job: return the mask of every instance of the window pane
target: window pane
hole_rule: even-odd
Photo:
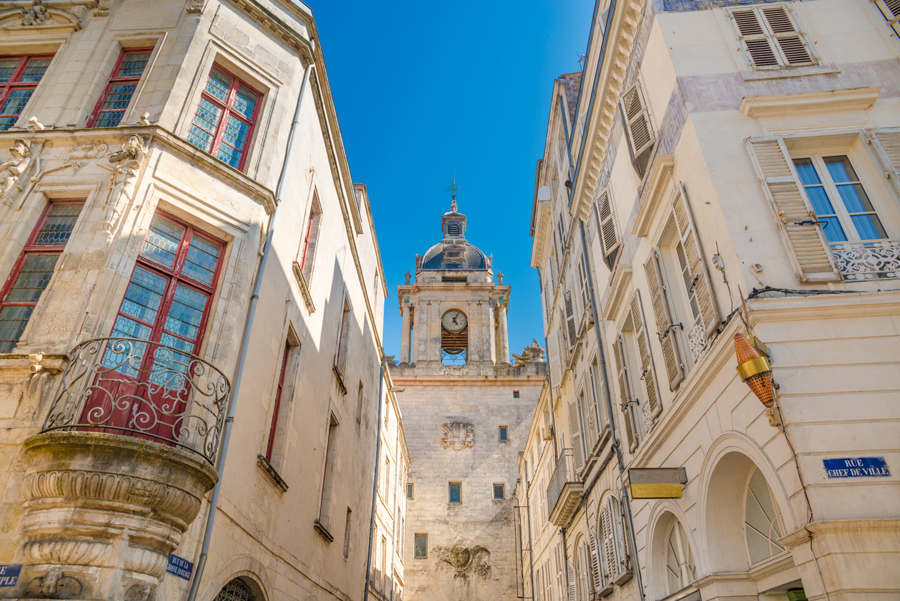
[[[238,168],[249,129],[248,125],[234,117],[229,115],[220,147],[218,153],[218,158],[232,166]]]
[[[179,284],[175,292],[174,298],[168,312],[164,327],[166,331],[188,339],[192,341],[196,341],[207,300],[207,295]]]
[[[18,89],[12,91],[0,109],[0,132],[9,129],[15,122],[35,89]]]
[[[838,185],[837,188],[844,203],[849,213],[869,212],[873,212],[874,210],[861,184],[848,184]]]
[[[27,306],[7,306],[0,309],[0,353],[8,353],[14,348],[26,326],[29,318],[34,309],[33,305]]]
[[[756,564],[785,550],[777,541],[783,534],[778,513],[765,478],[759,470],[755,470],[746,493],[745,514],[745,529],[751,564]]]
[[[848,157],[844,156],[835,156],[831,157],[825,157],[824,161],[831,177],[835,184],[854,182],[858,182],[859,180],[852,166],[849,161]]]
[[[119,77],[140,77],[150,57],[151,52],[144,52],[140,53],[130,53],[126,55],[116,75]]]
[[[458,483],[450,483],[449,488],[449,503],[461,503],[461,485]]]
[[[6,83],[10,81],[14,73],[20,64],[22,59],[2,59],[0,62],[0,83]]]
[[[800,158],[793,161],[798,174],[804,186],[815,185],[821,185],[821,181],[810,158]]]
[[[205,90],[214,97],[226,103],[228,93],[231,83],[231,78],[226,75],[217,69],[213,68],[208,79]]]
[[[851,219],[861,240],[870,240],[888,238],[878,216],[874,214],[868,215],[864,214],[862,215],[852,215]]]
[[[172,267],[185,228],[160,216],[155,216],[153,219],[141,250],[141,256],[166,267]]]
[[[188,135],[188,142],[207,152],[211,149],[214,134],[223,110],[216,106],[205,98],[201,98],[198,108]]]
[[[136,267],[126,292],[120,312],[129,316],[151,324],[155,323],[167,282],[166,278],[140,267]]]
[[[823,227],[824,233],[828,242],[839,242],[846,241],[847,237],[837,217],[836,216],[826,217],[819,216],[818,219]]]
[[[132,96],[137,84],[133,83],[124,83],[120,84],[113,84],[102,106],[101,110],[123,110],[127,107],[131,100]]]
[[[423,558],[427,557],[427,536],[422,534],[415,534],[415,558]]]
[[[36,303],[52,277],[55,265],[59,258],[59,254],[47,255],[35,255],[27,256],[23,266],[11,290],[7,296],[4,302],[19,303]]]
[[[18,82],[27,83],[35,83],[41,80],[49,65],[52,59],[48,58],[43,59],[34,59],[30,60]]]
[[[495,484],[493,488],[494,499],[504,499],[504,486]]]
[[[146,348],[146,343],[113,342],[108,345],[101,364],[108,369],[133,377],[137,377]],[[114,338],[135,338],[145,340],[149,339],[151,332],[151,328],[119,314],[117,318],[110,336]]]
[[[233,105],[233,109],[248,119],[252,118],[258,99],[258,95],[242,84],[238,87]]]
[[[221,250],[221,246],[196,235],[192,237],[182,272],[187,276],[206,285],[211,285],[214,277],[216,267]]]
[[[33,244],[37,246],[64,246],[67,242],[83,205],[53,204],[50,209],[46,218]]]

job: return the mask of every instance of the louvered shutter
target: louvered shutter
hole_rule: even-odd
[[[713,297],[708,274],[700,245],[700,240],[687,201],[687,197],[684,189],[681,185],[674,204],[674,213],[687,261],[693,288],[699,307],[705,334],[708,339],[714,332],[719,325],[717,306]]]
[[[550,366],[552,380],[557,387],[561,381],[562,374],[563,350],[564,350],[560,344],[558,331],[551,334],[547,339],[548,345],[548,359]]]
[[[813,64],[815,60],[809,51],[793,18],[790,13],[790,9],[786,6],[771,6],[759,8],[765,18],[766,23],[776,42],[777,47],[787,65],[792,66],[797,66]]]
[[[777,137],[747,139],[747,146],[758,175],[763,181],[770,205],[789,251],[789,255],[799,273],[800,281],[840,281],[841,277],[820,226],[816,224],[816,216],[807,198],[782,139]]]
[[[587,388],[590,384],[586,382],[584,388],[578,396],[582,420],[586,430],[584,433],[584,443],[586,456],[589,456],[599,436],[599,434],[594,415],[592,413],[587,401]]]
[[[600,544],[595,533],[592,529],[588,528],[588,534],[590,558],[591,574],[592,586],[595,592],[603,588],[604,583],[601,566],[601,553]]]
[[[766,69],[813,64],[815,61],[794,22],[786,6],[772,6],[772,7],[737,9],[730,13],[736,27],[741,43],[751,65],[757,69]]]
[[[676,340],[676,334],[673,328],[669,302],[668,290],[663,279],[658,250],[653,249],[645,267],[657,329],[657,334],[662,348],[670,390],[674,390],[684,377],[682,361]]]
[[[628,381],[627,364],[625,356],[624,341],[620,333],[615,345],[615,350],[614,354],[616,359],[620,405],[623,417],[623,421],[629,450],[633,452],[636,447],[636,441],[631,416],[631,393]]]
[[[900,0],[875,0],[876,4],[896,34],[900,37]]]
[[[579,266],[579,283],[581,288],[583,312],[589,321],[591,318],[591,308],[586,269],[586,258],[582,255]]]
[[[599,199],[599,213],[601,238],[605,260],[611,268],[611,256],[619,246],[619,240],[614,221],[611,205],[610,195],[608,190],[602,193]]]
[[[568,407],[569,415],[569,426],[572,450],[573,450],[573,465],[576,472],[573,476],[578,476],[583,468],[584,462],[583,436],[580,424],[579,413],[576,399],[572,399],[569,403]]]
[[[655,140],[650,123],[649,116],[639,85],[635,84],[624,93],[621,100],[622,108],[626,120],[626,124],[633,160],[637,161],[640,156],[651,148]]]
[[[586,546],[583,540],[579,544],[578,554],[579,554],[579,576],[580,599],[583,601],[590,601],[591,596],[590,594],[591,590],[589,586],[589,580],[590,576],[588,555]]]
[[[661,410],[649,342],[644,322],[640,292],[636,291],[631,304],[631,312],[635,335],[637,341],[641,364],[641,376],[646,394],[646,400],[650,406],[651,416],[656,417]]]
[[[568,601],[578,601],[577,594],[577,579],[574,567],[567,560],[566,564],[568,587]]]
[[[885,174],[891,181],[899,195],[900,193],[900,129],[884,129],[872,130],[868,132],[867,139],[874,147],[885,169]],[[897,11],[900,11],[900,0],[893,0],[897,6]]]
[[[622,506],[612,497],[610,497],[610,510],[614,531],[614,536],[616,548],[617,571],[621,573],[628,571],[630,567],[630,563],[627,550],[628,546],[626,540],[627,533],[622,512]]]
[[[577,337],[577,328],[576,324],[574,306],[571,291],[567,289],[564,294],[564,298],[568,339],[568,343],[570,347],[574,345]]]
[[[610,507],[611,504],[609,500],[601,509],[601,527],[603,562],[603,567],[605,579],[608,583],[613,581],[618,572],[616,555],[615,538]]]

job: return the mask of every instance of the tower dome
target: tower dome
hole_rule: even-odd
[[[466,271],[491,271],[491,261],[482,251],[467,241],[465,237],[466,225],[466,216],[458,211],[455,195],[451,205],[451,210],[444,214],[441,219],[443,237],[440,243],[433,245],[420,259],[417,266],[417,271],[443,271],[447,270]]]

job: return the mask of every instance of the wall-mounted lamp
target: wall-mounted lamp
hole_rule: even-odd
[[[738,364],[737,371],[743,382],[746,383],[767,409],[774,408],[774,387],[772,379],[772,371],[768,361],[748,340],[742,333],[735,333],[734,340]]]

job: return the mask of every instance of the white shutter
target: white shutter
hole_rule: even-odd
[[[630,570],[630,561],[628,555],[628,545],[626,539],[627,534],[622,513],[623,509],[621,505],[614,497],[610,497],[610,510],[614,531],[614,535],[616,546],[616,550],[617,568],[619,574]]]
[[[703,256],[698,233],[694,223],[683,186],[679,185],[679,192],[675,199],[674,206],[674,215],[687,261],[694,293],[699,306],[700,314],[706,337],[710,338],[719,326],[718,313],[715,301],[712,294],[709,276]]]
[[[564,299],[566,318],[566,323],[568,339],[568,344],[570,347],[574,345],[577,337],[577,329],[575,317],[575,313],[571,290],[566,290],[564,294]]]
[[[591,592],[589,580],[590,576],[588,555],[587,548],[583,540],[580,543],[578,551],[579,555],[579,579],[580,597],[582,601],[591,601]]]
[[[617,566],[614,531],[609,500],[601,509],[601,515],[600,519],[601,527],[601,537],[603,560],[603,569],[606,582],[612,582],[617,574]]]
[[[616,360],[620,405],[629,449],[632,453],[636,447],[636,440],[631,418],[631,393],[628,378],[628,370],[627,361],[625,356],[624,339],[620,333],[615,344],[614,355]]]
[[[650,125],[649,116],[639,85],[635,84],[623,94],[621,102],[626,121],[626,126],[634,161],[654,144],[655,138]]]
[[[652,417],[656,417],[661,411],[651,353],[649,344],[649,340],[644,323],[639,289],[633,297],[631,305],[631,312],[635,335],[637,340],[641,364],[641,378],[643,382],[646,394],[646,400],[649,404]]]
[[[777,137],[747,139],[747,148],[759,176],[765,184],[765,189],[772,210],[801,281],[840,281],[841,277],[816,216],[807,198],[782,139]]]
[[[885,171],[885,176],[889,178],[897,191],[900,195],[900,129],[894,128],[892,129],[884,129],[870,130],[867,134],[867,139],[875,149],[881,161]],[[900,11],[900,0],[893,0],[897,6],[897,11]]]
[[[730,12],[743,48],[751,65],[756,69],[767,69],[815,64],[815,60],[786,6],[772,6],[768,7],[736,9]]]
[[[572,399],[569,403],[568,407],[569,415],[569,425],[571,444],[573,452],[573,463],[576,474],[572,476],[579,476],[584,465],[583,436],[580,423],[579,412],[576,399]]]
[[[766,23],[776,43],[776,47],[781,52],[781,57],[788,66],[797,66],[814,64],[815,60],[804,41],[788,6],[782,5],[780,6],[764,6],[759,8],[765,18]]]
[[[588,533],[591,573],[592,587],[595,592],[603,588],[604,583],[601,566],[601,556],[600,544],[595,533],[592,529],[588,528]]]
[[[591,309],[590,298],[588,288],[588,280],[586,270],[586,261],[584,255],[582,255],[579,266],[579,272],[578,274],[582,297],[582,305],[585,317],[590,321],[591,319]]]
[[[568,588],[568,601],[578,601],[577,594],[577,586],[576,573],[574,567],[567,560],[566,564]]]
[[[875,0],[876,4],[896,34],[900,37],[900,0]]]
[[[670,390],[674,390],[683,379],[684,375],[682,361],[678,347],[672,321],[667,287],[664,280],[660,263],[658,250],[654,248],[649,259],[645,264],[645,268],[657,327],[657,335],[662,348]]]
[[[585,429],[584,435],[585,457],[589,457],[594,446],[599,438],[599,434],[594,414],[592,414],[587,400],[588,396],[587,388],[590,384],[585,380],[584,387],[578,396],[579,407]]]
[[[609,191],[605,189],[599,198],[599,205],[598,209],[599,213],[601,241],[603,247],[604,259],[611,268],[613,253],[618,249],[620,244],[614,221]]]

